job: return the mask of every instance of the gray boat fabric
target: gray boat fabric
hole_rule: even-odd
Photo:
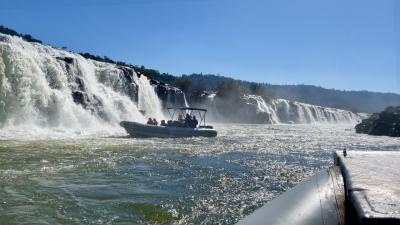
[[[341,220],[337,203],[337,199],[335,197],[335,185],[334,178],[328,170],[325,170],[315,175],[309,179],[301,183],[278,197],[237,223],[237,225],[288,225],[292,224],[301,225],[339,225]]]
[[[217,137],[217,132],[215,129],[205,128],[191,128],[173,127],[169,127],[150,125],[143,124],[135,122],[127,121],[123,121],[119,124],[133,137],[151,137],[168,138],[191,137]]]

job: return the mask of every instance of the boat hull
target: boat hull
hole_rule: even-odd
[[[156,137],[165,138],[188,137],[216,137],[218,132],[214,129],[196,128],[167,127],[143,124],[135,122],[127,121],[123,121],[119,123],[128,132],[130,136],[135,137]]]

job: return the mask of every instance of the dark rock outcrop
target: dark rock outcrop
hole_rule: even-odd
[[[99,115],[102,119],[107,120],[108,120],[108,118],[106,114],[103,109],[103,104],[100,98],[95,95],[88,95],[87,92],[77,91],[73,91],[72,93],[73,101],[78,104],[82,105],[83,108],[90,111],[91,113]]]
[[[131,101],[138,102],[138,94],[139,88],[137,84],[135,82],[133,76],[136,76],[140,78],[140,74],[136,73],[135,72],[132,68],[121,66],[117,68],[121,71],[122,71],[123,76],[120,76],[121,83],[124,88],[121,89],[119,86],[120,85],[118,82],[114,84],[114,90],[116,90],[125,94],[130,97]]]
[[[389,107],[380,113],[376,113],[372,114],[369,118],[362,120],[362,122],[356,125],[355,129],[357,133],[363,133],[373,135],[382,135],[394,137],[400,137],[400,106],[395,107]]]
[[[150,84],[154,86],[157,94],[160,99],[161,99],[163,106],[163,108],[172,107],[182,107],[186,106],[185,94],[181,90],[177,88],[161,82],[151,79]]]
[[[82,69],[79,66],[76,58],[60,56],[56,58],[64,69],[67,75],[68,85],[71,90],[71,94],[74,102],[81,105],[85,109],[89,111],[93,114],[96,114],[100,117],[105,120],[109,119],[107,115],[104,111],[104,106],[102,98],[95,94],[89,94],[86,82],[82,73]],[[109,72],[106,68],[98,67],[95,72],[99,82],[104,84],[109,87],[113,88],[114,91],[122,93],[128,96],[132,101],[137,102],[138,100],[138,85],[134,82],[135,71],[131,68],[122,66],[118,66],[117,69],[117,78],[113,78],[108,74]]]
[[[120,69],[124,75],[124,77],[127,81],[128,82],[130,83],[133,82],[133,76],[135,72],[133,69],[126,67],[118,67],[118,69]],[[140,77],[139,75],[138,77]]]
[[[61,60],[69,64],[73,64],[74,62],[74,58],[68,57],[56,57],[56,59]]]
[[[101,116],[101,99],[94,95],[87,95],[87,88],[84,80],[75,58],[60,56],[56,57],[56,58],[64,69],[66,71],[69,85],[72,91],[72,96],[75,103],[82,105],[82,107]],[[128,96],[133,101],[137,103],[138,101],[138,95],[140,87],[135,82],[134,76],[140,78],[141,74],[130,67],[117,65],[118,75],[116,79],[109,77],[109,72],[107,68],[98,67],[95,72],[100,82],[114,89],[114,91],[122,93]],[[156,80],[151,79],[150,84],[154,87],[156,92],[162,103],[164,108],[171,107],[181,107],[186,106],[186,101],[184,92],[177,88]]]

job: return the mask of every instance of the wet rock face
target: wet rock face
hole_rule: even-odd
[[[74,62],[74,58],[68,57],[55,57],[59,60],[61,60],[69,64],[73,64]]]
[[[101,109],[102,105],[101,99],[95,94],[88,94],[87,85],[78,64],[74,58],[66,57],[55,57],[66,72],[73,99],[75,103],[82,105],[82,107],[92,112],[101,116],[103,114]],[[129,67],[121,66],[117,66],[112,68],[105,66],[101,66],[101,64],[96,64],[97,66],[95,72],[99,82],[102,83],[116,91],[128,96],[133,102],[137,103],[138,101],[139,88],[134,76],[140,78],[141,74],[135,72],[135,70]],[[169,107],[181,107],[186,106],[185,94],[180,89],[155,80],[150,80],[150,84],[154,87],[156,92],[162,103],[164,108]]]
[[[121,91],[131,98],[131,100],[137,103],[138,101],[138,87],[134,80],[133,76],[136,76],[140,78],[140,74],[136,73],[135,72],[132,68],[126,67],[118,67],[118,69],[122,71],[123,76],[120,77],[120,80],[121,79],[124,87]],[[118,89],[118,87],[115,87],[115,89]]]
[[[362,120],[362,122],[356,125],[355,129],[357,133],[363,133],[373,135],[382,135],[394,137],[400,137],[400,106],[396,107],[389,107],[380,113],[376,113],[372,114],[369,118]]]
[[[150,80],[150,84],[154,86],[157,94],[160,99],[162,100],[163,108],[172,107],[182,107],[186,106],[185,95],[181,90],[177,88],[161,82],[154,80]]]
[[[258,102],[254,99],[247,99],[243,97],[239,99],[238,99],[234,102],[238,104],[240,108],[239,111],[239,115],[245,116],[239,119],[247,123],[270,124],[272,123],[271,116],[271,114],[267,112],[260,111],[258,107]]]
[[[133,81],[133,77],[135,73],[136,72],[132,69],[127,67],[118,67],[118,70],[119,68],[122,72],[126,81],[129,83],[132,83]]]
[[[102,99],[97,94],[89,94],[85,80],[81,70],[76,62],[76,58],[66,57],[56,57],[60,64],[64,69],[67,75],[68,85],[71,90],[71,94],[74,102],[81,105],[85,109],[89,111],[93,114],[96,114],[105,120],[109,120],[104,112]],[[134,80],[135,72],[132,68],[122,67],[116,67],[114,71],[110,70],[98,68],[95,72],[100,82],[112,88],[114,91],[122,93],[128,96],[132,101],[137,102],[138,100],[138,87]],[[110,75],[114,72],[114,78]]]

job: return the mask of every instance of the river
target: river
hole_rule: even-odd
[[[13,134],[3,134],[0,143],[0,212],[1,224],[204,224],[232,224],[301,181],[332,164],[332,151],[347,148],[350,156],[352,150],[400,150],[400,138],[378,137],[356,134],[349,125],[243,125],[221,124],[216,126],[219,131],[218,138],[155,139],[131,139],[122,134],[115,134],[111,136],[96,135],[68,136],[46,134],[26,137],[11,138]]]

